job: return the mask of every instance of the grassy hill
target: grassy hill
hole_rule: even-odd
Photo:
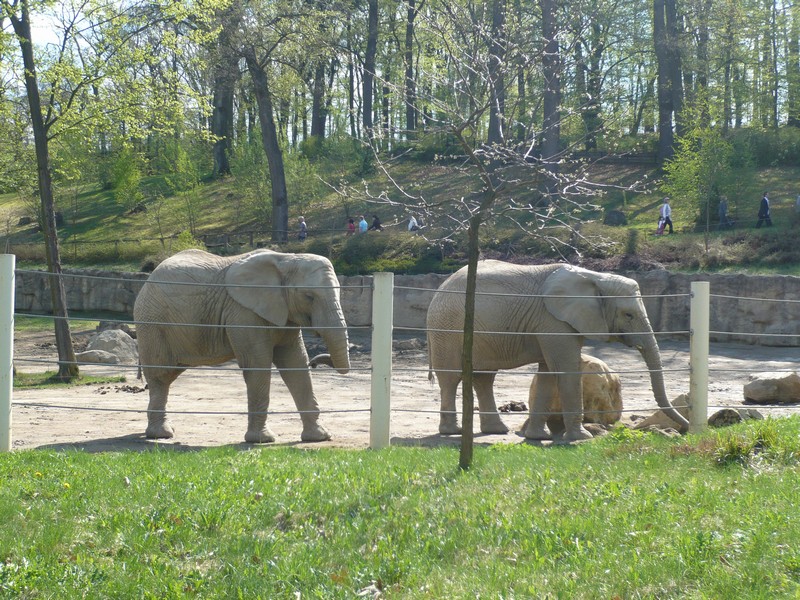
[[[596,269],[652,268],[661,265],[674,270],[739,270],[800,275],[800,249],[795,241],[800,228],[793,210],[800,168],[773,168],[760,170],[729,202],[731,216],[738,224],[731,230],[718,233],[714,222],[707,236],[697,221],[697,208],[679,198],[672,199],[675,236],[654,236],[661,196],[655,188],[657,174],[650,166],[614,164],[594,166],[591,178],[608,190],[597,202],[602,207],[580,229],[581,236],[572,240],[582,254],[562,257],[547,244],[521,231],[510,218],[499,216],[484,228],[482,245],[485,255],[518,262],[568,260]],[[449,225],[445,216],[427,223],[425,235],[409,235],[405,226],[414,194],[439,202],[459,198],[477,187],[471,175],[453,165],[400,161],[391,165],[391,180],[378,168],[362,178],[345,171],[334,163],[310,165],[289,166],[290,229],[302,213],[310,226],[307,242],[290,241],[282,250],[315,252],[330,257],[341,274],[352,274],[386,270],[402,273],[452,271],[464,263],[464,253],[458,238],[453,242],[438,243]],[[113,190],[103,190],[96,186],[58,190],[57,206],[65,221],[59,228],[64,267],[92,266],[137,270],[183,248],[205,242],[214,252],[231,253],[247,250],[253,245],[269,245],[269,189],[249,173],[202,183],[187,192],[169,193],[162,178],[144,178],[141,188],[146,200],[132,210],[119,202]],[[0,217],[5,224],[3,232],[4,248],[16,254],[21,265],[41,265],[44,260],[42,234],[22,219],[33,214],[36,199],[0,194]],[[379,214],[387,230],[379,235],[345,237],[347,216]],[[759,199],[764,189],[770,190],[774,228],[754,229]],[[612,210],[624,211],[629,223],[621,228],[602,225],[603,213]],[[637,182],[644,182],[648,192],[634,193],[625,190]],[[521,189],[519,199],[530,193]]]

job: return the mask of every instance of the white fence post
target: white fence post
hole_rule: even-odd
[[[14,321],[15,279],[15,254],[1,254],[0,259],[0,451],[7,452],[11,450],[11,442],[13,374],[13,343]]]
[[[710,284],[706,281],[696,281],[691,283],[690,324],[690,358],[689,431],[693,433],[699,433],[707,427],[708,417],[708,382],[710,302]]]
[[[390,445],[390,422],[392,361],[393,297],[394,273],[374,273],[373,278],[372,317],[372,357],[371,390],[370,441],[370,449],[380,449]]]

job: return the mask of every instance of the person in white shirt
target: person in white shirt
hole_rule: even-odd
[[[412,215],[410,215],[409,220],[408,227],[408,231],[410,232],[419,230],[419,226],[417,221],[415,217]]]
[[[669,233],[672,234],[673,232],[673,224],[671,220],[671,208],[669,204],[669,197],[665,197],[663,200],[663,204],[660,210],[660,218],[663,219],[665,227],[669,226]]]

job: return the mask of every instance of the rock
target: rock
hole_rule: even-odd
[[[627,218],[625,214],[621,211],[617,210],[612,210],[605,213],[603,224],[611,226],[622,226],[627,224]]]
[[[639,430],[651,430],[651,428],[656,428],[662,430],[678,428],[678,424],[666,415],[660,409],[649,416],[639,421],[635,424],[634,429]],[[672,402],[672,406],[683,416],[688,418],[688,395],[682,393]]]
[[[138,364],[138,353],[136,341],[123,331],[116,329],[101,332],[91,338],[87,346],[87,351],[100,350],[113,354],[118,358],[120,364]]]
[[[718,411],[711,416],[708,421],[709,426],[714,427],[723,427],[728,426],[750,419],[754,419],[759,420],[763,419],[763,415],[755,409],[734,409],[726,408]]]
[[[583,423],[599,423],[609,425],[620,420],[623,406],[621,392],[621,384],[619,376],[611,372],[607,364],[601,360],[586,354],[582,354],[581,371],[585,372],[582,376],[584,415]],[[562,410],[560,399],[556,393],[551,406],[552,412],[558,412]],[[535,376],[529,393],[529,403],[533,402],[538,378]]]
[[[681,437],[681,433],[672,427],[656,425],[650,425],[642,430],[669,438],[674,438]]]
[[[777,403],[800,403],[800,377],[796,371],[791,373],[764,373],[753,375],[748,383],[744,385],[743,391],[745,400],[750,402],[766,404]]]
[[[398,351],[411,351],[420,350],[424,349],[425,345],[424,341],[418,338],[412,338],[405,340],[398,340],[393,343],[393,350]]]
[[[75,355],[77,362],[104,364],[119,364],[120,360],[115,354],[102,350],[87,350],[87,351],[76,353]]]
[[[512,401],[498,407],[499,412],[503,412],[507,413],[510,412],[528,412],[528,406],[523,402]]]
[[[107,321],[101,320],[98,324],[96,331],[100,332],[104,331],[117,329],[122,331],[129,335],[131,338],[136,339],[136,334],[135,330],[131,328],[128,324],[124,322],[114,321]]]

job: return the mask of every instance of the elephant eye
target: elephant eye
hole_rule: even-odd
[[[626,311],[625,316],[628,320],[633,320],[634,316],[633,313],[629,312],[627,312]]]
[[[314,294],[312,293],[304,293],[305,297],[309,302],[313,302],[315,298]]]

